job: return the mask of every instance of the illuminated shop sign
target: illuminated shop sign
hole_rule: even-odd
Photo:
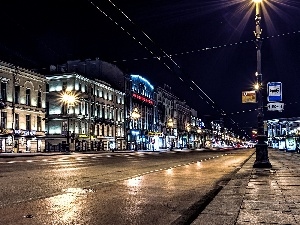
[[[152,131],[148,132],[148,135],[159,136],[163,136],[163,133],[161,132],[150,132]]]
[[[140,135],[140,130],[131,130],[131,134],[134,136],[136,136]]]
[[[135,93],[134,92],[132,96],[135,98],[147,103],[153,105],[154,104],[153,100],[147,98],[142,96]]]
[[[35,136],[36,135],[36,131],[34,130],[29,131],[31,130],[14,130],[14,134],[28,136]]]

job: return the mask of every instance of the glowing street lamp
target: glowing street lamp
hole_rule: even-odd
[[[78,100],[78,96],[74,93],[70,91],[66,91],[61,93],[60,98],[61,103],[65,105],[67,110],[67,145],[68,147],[66,148],[69,148],[70,141],[69,128],[69,107],[73,107],[76,103]]]
[[[170,117],[170,119],[168,119],[167,126],[171,128],[173,127],[173,121]]]
[[[169,118],[167,122],[167,126],[170,130],[170,134],[172,135],[172,130],[174,125],[173,120],[171,117],[170,120]]]
[[[132,119],[134,124],[137,124],[137,120],[141,117],[140,113],[137,107],[135,107],[132,112],[131,115],[131,119]],[[136,140],[137,138],[135,133],[135,138],[134,142],[135,142],[134,150],[136,151],[138,150],[137,145],[137,140]],[[135,128],[137,128],[137,126],[132,126]]]
[[[255,32],[254,30],[256,48],[257,52],[257,70],[255,74],[257,79],[258,106],[257,125],[257,139],[258,141],[256,145],[256,159],[253,166],[255,168],[271,168],[272,166],[268,158],[268,151],[267,147],[268,147],[266,142],[267,138],[265,134],[264,133],[264,120],[263,122],[264,117],[263,110],[262,85],[261,61],[261,49],[262,41],[261,36],[262,30],[260,26],[261,19],[260,10],[262,0],[252,0],[255,4],[256,11],[255,18]]]
[[[187,134],[187,147],[189,150],[189,142],[190,136],[189,138],[189,133],[191,129],[191,127],[189,123],[188,122],[186,126]]]
[[[132,113],[131,116],[133,119],[136,119],[140,118],[140,114],[138,110],[138,108],[134,108]]]

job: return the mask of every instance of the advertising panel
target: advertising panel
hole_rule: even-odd
[[[255,103],[257,102],[256,97],[256,91],[243,91],[242,94],[242,103]]]

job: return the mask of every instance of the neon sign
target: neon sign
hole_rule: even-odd
[[[149,104],[154,105],[154,101],[145,97],[142,96],[135,93],[134,92],[132,96],[135,98],[140,100]]]

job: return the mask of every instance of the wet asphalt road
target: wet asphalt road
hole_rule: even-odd
[[[90,154],[79,154],[52,156],[21,157],[15,158],[0,159],[0,180],[1,184],[0,199],[0,224],[10,225],[41,224],[86,224],[90,225],[109,224],[152,224],[162,225],[171,224],[184,224],[191,216],[190,212],[195,204],[205,197],[209,192],[217,187],[229,178],[231,173],[235,172],[254,152],[253,148],[245,150],[217,151],[184,151],[162,152],[114,153]]]

